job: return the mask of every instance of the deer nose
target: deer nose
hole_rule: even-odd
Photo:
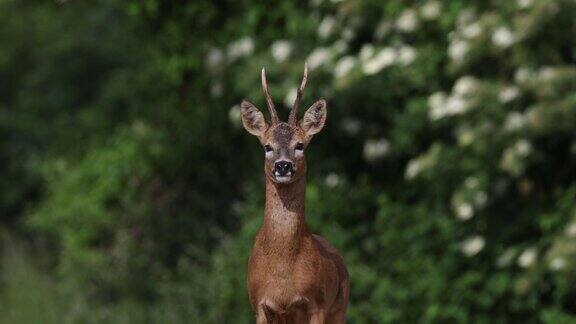
[[[285,176],[291,174],[293,170],[293,166],[292,162],[286,161],[277,161],[279,162],[275,162],[275,173],[280,176]]]

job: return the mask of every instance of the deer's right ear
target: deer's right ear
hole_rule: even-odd
[[[258,137],[262,137],[267,128],[267,125],[263,115],[254,104],[246,100],[243,100],[240,105],[241,113],[241,117],[244,128],[250,133]]]

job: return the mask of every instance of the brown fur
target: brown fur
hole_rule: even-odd
[[[256,237],[249,265],[248,284],[251,304],[257,315],[259,323],[330,323],[345,323],[345,317],[348,300],[348,275],[342,259],[335,248],[320,236],[311,234],[305,222],[305,206],[304,202],[306,179],[303,177],[293,183],[286,185],[266,181],[266,200],[264,221]],[[275,322],[266,321],[266,309],[272,309],[276,315]],[[299,321],[281,321],[279,317],[300,317]],[[310,321],[313,314],[319,319],[315,322]],[[295,301],[299,306],[293,308]],[[301,311],[305,314],[296,314]]]
[[[296,123],[297,108],[307,79],[307,72],[305,68],[303,80],[288,123],[280,122],[269,94],[264,71],[262,71],[262,82],[271,116],[271,124],[266,123],[261,112],[251,102],[243,101],[241,105],[242,122],[247,131],[258,137],[266,152],[264,167],[266,196],[264,220],[260,229],[256,236],[249,261],[248,276],[248,289],[251,306],[255,312],[258,324],[312,323],[317,324],[323,323],[336,324],[345,323],[349,294],[349,282],[347,270],[337,250],[322,237],[311,233],[307,226],[305,217],[306,163],[303,150],[296,147],[307,146],[312,136],[323,128],[326,117],[326,102],[320,99],[310,107],[300,123]],[[293,166],[293,174],[288,181],[278,181],[274,175],[274,165],[277,160],[290,161]]]

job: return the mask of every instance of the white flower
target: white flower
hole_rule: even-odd
[[[496,262],[497,266],[501,268],[508,266],[512,263],[513,260],[516,255],[516,251],[512,248],[508,248],[499,256]]]
[[[223,51],[217,48],[213,48],[208,51],[206,60],[209,68],[213,69],[217,67],[222,63],[224,59],[224,55]]]
[[[422,158],[416,158],[409,161],[405,171],[405,178],[409,180],[410,180],[416,177],[424,168],[424,164]]]
[[[541,80],[546,81],[551,81],[555,79],[558,75],[558,70],[552,67],[541,67],[538,72],[538,76]]]
[[[306,60],[307,62],[308,67],[310,70],[314,70],[319,67],[326,63],[331,58],[331,54],[329,50],[325,48],[317,48],[310,54]]]
[[[452,42],[451,42],[448,48],[448,56],[452,59],[456,61],[463,61],[468,53],[470,49],[470,45],[465,41],[461,40],[456,40]]]
[[[329,188],[333,188],[337,186],[340,182],[340,177],[339,175],[334,173],[331,173],[327,175],[325,181],[326,184]]]
[[[472,128],[468,127],[459,127],[457,130],[457,140],[459,145],[462,146],[466,146],[470,145],[474,142],[476,138],[476,134]]]
[[[447,99],[446,94],[443,92],[437,92],[433,94],[428,98],[428,104],[430,111],[429,110],[429,115],[432,120],[436,120],[441,118],[445,116],[444,109],[443,109]]]
[[[466,203],[461,203],[457,205],[456,210],[456,216],[461,220],[465,221],[471,219],[474,213],[474,209],[473,208],[470,204]]]
[[[469,189],[475,189],[479,186],[480,182],[478,178],[476,177],[471,176],[467,178],[466,179],[464,183],[466,188]]]
[[[415,60],[416,56],[416,52],[414,48],[409,46],[401,46],[398,50],[398,61],[403,64],[405,65],[409,65],[410,64]]]
[[[465,9],[458,13],[457,22],[458,26],[463,26],[468,25],[474,21],[478,19],[473,9]]]
[[[254,47],[254,43],[251,37],[245,37],[229,44],[228,49],[228,56],[230,60],[234,60],[252,54]]]
[[[344,29],[341,34],[341,38],[346,41],[349,41],[353,39],[356,33],[355,32],[352,28],[348,27]]]
[[[240,107],[239,105],[235,105],[230,108],[228,116],[230,121],[234,126],[239,126],[242,124],[241,119],[241,112]]]
[[[429,97],[428,102],[430,110],[429,115],[432,120],[437,120],[447,116],[459,115],[465,113],[470,107],[468,102],[461,95],[457,94],[447,97],[441,91],[440,93],[436,93]],[[463,92],[463,89],[458,90]]]
[[[375,60],[380,63],[384,67],[394,64],[397,58],[397,54],[395,50],[395,49],[388,47],[383,49],[377,54],[376,55],[374,59]]]
[[[283,40],[278,40],[273,43],[271,47],[271,51],[272,55],[276,62],[282,62],[286,60],[288,58],[292,51],[292,45],[289,41]]]
[[[342,40],[339,40],[333,44],[331,48],[333,49],[335,53],[340,54],[344,53],[348,48],[348,45],[346,41]]]
[[[520,175],[524,171],[524,166],[523,162],[519,160],[513,149],[507,148],[503,153],[500,163],[500,168],[516,176]]]
[[[514,78],[515,82],[521,84],[525,83],[528,81],[532,78],[534,74],[532,70],[528,68],[524,67],[520,67],[515,71]]]
[[[480,35],[482,31],[482,27],[481,26],[478,22],[475,22],[469,25],[468,25],[462,29],[462,35],[467,38],[471,39],[476,37]]]
[[[436,108],[440,107],[444,105],[446,100],[446,95],[444,92],[438,91],[440,92],[435,92],[434,94],[430,95],[427,101],[428,102],[428,106],[432,108]]]
[[[406,9],[400,16],[397,20],[396,23],[396,28],[401,31],[404,32],[411,32],[415,30],[418,26],[419,24],[418,18],[415,11],[412,9]]]
[[[516,176],[520,175],[524,169],[525,165],[526,157],[530,154],[532,150],[532,146],[530,142],[525,139],[521,139],[516,142],[513,146],[506,149],[503,153],[500,165],[502,169],[507,171]]]
[[[506,48],[513,44],[515,40],[515,38],[512,32],[506,27],[498,27],[494,32],[492,36],[492,42],[498,47],[502,48]]]
[[[364,146],[363,153],[365,159],[369,162],[374,162],[383,158],[388,152],[390,148],[389,142],[386,139],[382,138],[381,139],[369,140],[366,141]]]
[[[287,94],[284,99],[284,103],[286,107],[292,107],[292,105],[293,105],[297,95],[297,89],[298,88],[294,87],[288,90]]]
[[[337,63],[335,67],[334,72],[335,77],[339,78],[344,76],[348,74],[354,67],[356,64],[356,58],[352,56],[345,56],[340,59]]]
[[[474,256],[480,252],[485,246],[485,240],[482,236],[476,235],[468,238],[463,242],[461,244],[461,250],[464,254],[465,256],[470,257]]]
[[[507,117],[504,123],[504,130],[509,131],[514,131],[520,129],[526,125],[527,121],[527,119],[524,114],[517,112],[511,112]]]
[[[459,96],[450,96],[446,102],[445,108],[446,114],[447,115],[456,115],[465,113],[468,109],[469,107],[467,101],[463,98]]]
[[[552,259],[549,265],[550,269],[554,271],[558,271],[563,269],[565,268],[567,264],[565,259],[560,257],[556,257]]]
[[[520,9],[524,9],[528,8],[533,5],[533,0],[517,0],[517,4]]]
[[[325,39],[329,37],[333,32],[336,26],[336,19],[332,16],[326,16],[321,22],[319,26],[317,31],[318,35],[321,39]]]
[[[362,62],[366,61],[371,58],[374,54],[375,53],[374,46],[371,44],[365,44],[361,49],[359,53],[359,57]]]
[[[537,256],[537,250],[534,248],[529,248],[522,252],[522,253],[518,258],[517,262],[519,266],[523,268],[527,268],[531,266],[535,263]]]
[[[429,1],[421,7],[420,10],[421,15],[424,19],[429,20],[433,20],[439,17],[441,12],[441,3],[438,1]]]
[[[453,88],[454,93],[459,96],[463,96],[473,94],[478,88],[480,83],[479,80],[474,77],[470,76],[463,76],[457,80]]]
[[[397,58],[397,52],[392,48],[388,47],[381,50],[376,56],[364,63],[362,67],[364,73],[368,75],[372,75],[377,73],[384,68],[394,64]]]
[[[344,118],[342,122],[342,127],[344,131],[350,135],[355,135],[360,131],[361,127],[362,126],[360,121],[356,119],[350,118]]]
[[[500,91],[498,95],[500,102],[504,103],[508,103],[514,100],[520,95],[520,91],[517,87],[513,86],[507,86]]]
[[[529,155],[532,150],[532,146],[530,142],[525,139],[522,139],[517,142],[516,143],[514,147],[516,151],[520,156],[525,157],[528,155]]]
[[[565,231],[566,235],[572,238],[576,238],[576,222],[571,222],[567,227]]]

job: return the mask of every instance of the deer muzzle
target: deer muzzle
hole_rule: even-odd
[[[293,164],[291,161],[283,160],[279,160],[281,161],[276,161],[274,165],[274,175],[276,180],[280,182],[284,182],[289,181],[292,177],[294,173]]]

